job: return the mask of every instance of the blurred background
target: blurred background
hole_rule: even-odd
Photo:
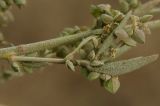
[[[43,70],[34,72],[33,74],[27,75],[20,78],[15,78],[5,83],[0,85],[0,103],[9,106],[118,106],[160,106],[160,60],[132,73],[126,75],[120,76],[121,86],[118,92],[114,96],[100,87],[98,81],[88,81],[78,72],[73,73],[66,69],[64,65],[53,65],[48,67]],[[89,7],[91,4],[110,3],[116,8],[118,0],[28,0],[28,4],[24,8],[20,10],[14,6],[13,11],[15,18],[15,22],[10,24],[8,27],[3,29],[7,39],[12,42],[16,44],[20,44],[29,43],[37,41],[44,40],[56,37],[57,34],[66,27],[71,27],[76,25],[80,26],[87,25],[91,25],[93,21],[93,17],[89,13]],[[154,30],[150,36],[147,36],[147,43],[133,49],[126,54],[123,58],[130,58],[143,55],[145,56],[150,55],[156,53],[160,53],[160,35],[159,37],[160,30]]]

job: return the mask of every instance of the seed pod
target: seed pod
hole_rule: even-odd
[[[90,65],[94,67],[98,67],[104,65],[104,62],[97,60],[93,60],[95,61],[92,61]]]
[[[94,60],[95,56],[95,51],[93,50],[89,53],[88,58],[90,60]]]
[[[14,0],[15,4],[20,7],[25,5],[26,4],[26,0]]]
[[[144,31],[137,28],[136,30],[135,28],[134,37],[133,35],[134,40],[138,42],[139,43],[144,44],[145,42],[145,35]]]
[[[113,21],[113,17],[106,14],[102,14],[101,17],[102,21],[106,24],[108,24],[112,22]]]
[[[144,23],[151,20],[153,17],[153,15],[145,15],[141,17],[140,16],[140,20],[143,24]]]
[[[89,81],[90,80],[94,80],[98,78],[99,78],[100,74],[96,72],[90,72],[88,76]]]
[[[129,2],[130,6],[134,8],[138,6],[138,0],[129,0]]]
[[[119,83],[118,77],[112,77],[110,80],[106,81],[104,81],[104,85],[103,83],[104,88],[110,92],[111,93],[115,94],[118,90],[120,86],[120,81]]]
[[[124,0],[119,0],[120,4],[121,11],[124,13],[128,12],[129,8],[129,4]]]
[[[74,72],[75,72],[75,68],[73,63],[69,60],[66,60],[66,65],[68,68]]]

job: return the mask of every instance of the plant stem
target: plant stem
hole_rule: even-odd
[[[59,63],[63,63],[66,61],[64,59],[56,58],[47,58],[35,57],[21,56],[12,56],[11,59],[13,61],[23,61],[28,62],[26,61],[33,62],[46,62]]]

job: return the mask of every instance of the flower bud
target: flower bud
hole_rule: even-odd
[[[140,20],[143,24],[144,23],[151,20],[153,17],[153,15],[145,15],[141,17]]]
[[[110,80],[106,81],[104,81],[104,85],[103,83],[104,88],[110,92],[111,93],[115,94],[118,90],[120,86],[120,81],[119,83],[118,77],[112,77]]]
[[[113,21],[113,17],[106,14],[102,14],[101,17],[102,21],[106,24],[108,24],[112,22]]]
[[[116,38],[122,41],[126,44],[130,46],[136,46],[136,43],[133,39],[132,40],[124,29],[119,29],[115,31],[115,35],[118,37]]]
[[[129,4],[124,0],[119,0],[120,4],[121,11],[125,13],[128,12],[129,8]]]
[[[86,68],[82,67],[80,67],[80,72],[84,77],[88,78],[89,72]]]
[[[145,35],[144,31],[139,29],[135,29],[134,36],[133,35],[134,40],[138,42],[139,43],[144,44],[145,42]]]
[[[121,21],[124,17],[125,16],[121,13],[120,13],[118,14],[114,17],[115,22],[116,21],[117,22]]]
[[[130,6],[134,8],[138,6],[138,0],[129,0],[129,4],[132,5]]]
[[[66,60],[66,66],[71,70],[74,72],[75,72],[75,68],[73,62],[69,61],[71,60]]]
[[[106,4],[99,4],[98,6],[102,11],[106,11],[104,12],[110,14],[111,6],[112,5]]]
[[[91,5],[90,10],[91,10],[91,14],[95,17],[97,18],[98,17],[103,13],[103,11],[95,5]]]
[[[115,35],[116,35],[118,39],[123,41],[129,38],[129,37],[127,33],[124,29],[120,28],[122,29],[118,29],[115,31]]]
[[[98,78],[99,78],[100,74],[96,72],[90,72],[87,78],[90,80],[94,80]]]

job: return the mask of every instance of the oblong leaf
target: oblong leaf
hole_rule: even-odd
[[[131,59],[118,61],[119,62],[113,62],[107,63],[100,67],[95,67],[91,70],[99,73],[109,74],[108,75],[114,76],[121,75],[131,72],[140,68],[148,64],[153,62],[158,59],[159,55],[155,54],[157,55],[153,55],[145,57],[139,57]]]

